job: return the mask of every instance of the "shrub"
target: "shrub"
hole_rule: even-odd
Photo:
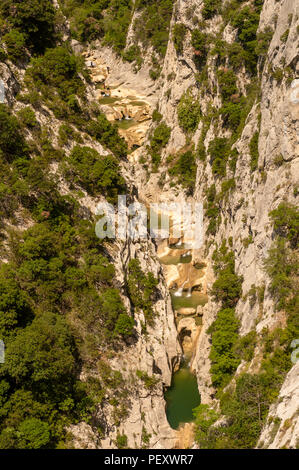
[[[146,320],[149,324],[153,323],[154,310],[153,309],[153,303],[155,300],[157,293],[156,285],[158,285],[158,281],[150,271],[148,274],[143,273],[142,269],[141,269],[139,260],[135,259],[129,260],[128,271],[128,276],[127,285],[131,301],[135,308],[142,310],[144,314]]]
[[[118,449],[126,449],[128,444],[128,440],[126,435],[125,434],[121,434],[117,433],[116,441],[116,445]]]
[[[171,129],[162,121],[156,128],[150,141],[150,147],[148,147],[152,160],[153,165],[155,170],[156,170],[161,158],[160,155],[161,150],[166,146],[169,140],[171,133]]]
[[[143,10],[140,15],[135,21],[134,26],[135,36],[137,41],[141,41],[145,46],[151,44],[156,52],[161,56],[165,56],[169,35],[169,27],[172,14],[173,4],[173,0],[161,0],[157,2],[154,0],[149,0],[145,2],[142,1],[136,2],[135,7],[138,10]]]
[[[36,418],[28,418],[20,424],[18,429],[20,442],[20,447],[24,449],[35,449],[42,448],[46,447],[50,440],[50,430],[48,424]]]
[[[122,56],[124,60],[130,62],[130,63],[136,61],[137,66],[140,67],[142,63],[141,55],[141,51],[139,47],[140,46],[133,45],[129,47],[129,48],[122,52]]]
[[[207,36],[204,32],[203,34],[199,29],[194,29],[192,32],[191,39],[191,43],[194,49],[194,61],[197,66],[200,67],[205,63],[207,56],[208,51],[207,44]]]
[[[274,229],[276,233],[280,236],[285,238],[290,241],[292,247],[294,248],[298,245],[299,233],[299,213],[298,208],[286,202],[282,202],[275,210],[271,211],[269,215],[273,222]]]
[[[192,31],[191,38],[191,43],[194,49],[204,55],[206,54],[206,38],[204,34],[199,29],[195,29]]]
[[[229,250],[224,241],[220,247],[213,252],[213,268],[217,278],[212,287],[211,294],[216,302],[221,302],[222,308],[218,313],[216,319],[207,331],[212,334],[212,346],[210,355],[212,380],[214,386],[218,388],[224,387],[229,381],[232,374],[236,369],[240,362],[235,350],[235,345],[238,339],[239,322],[236,318],[234,308],[238,301],[242,293],[242,278],[236,275],[234,265],[234,256],[233,252]]]
[[[23,124],[26,126],[30,128],[32,128],[36,127],[38,123],[36,119],[34,111],[29,107],[24,107],[26,108],[22,108],[18,113],[18,116],[22,123]]]
[[[203,17],[205,20],[210,19],[218,12],[221,5],[221,1],[219,0],[204,0],[204,6],[201,12]]]
[[[216,233],[217,226],[217,222],[220,212],[216,199],[216,190],[215,183],[208,188],[206,195],[207,199],[207,204],[205,214],[209,219],[209,224],[207,230],[207,234],[215,235]]]
[[[217,73],[218,80],[220,91],[221,94],[224,102],[230,99],[230,97],[238,92],[238,90],[236,84],[236,77],[235,73],[231,70],[223,70],[219,69]]]
[[[134,330],[134,319],[126,314],[122,313],[121,313],[118,318],[116,322],[114,330],[114,334],[123,336],[124,337],[131,336]]]
[[[215,282],[214,282],[211,293],[216,301],[221,301],[224,308],[230,308],[235,306],[238,301],[242,291],[241,284],[242,286],[242,280],[234,273],[229,270],[224,269],[220,274]]]
[[[246,52],[245,54],[244,50],[240,44],[236,42],[227,45],[228,54],[229,62],[233,69],[235,70],[239,70],[244,63],[246,56]]]
[[[55,88],[61,98],[65,101],[72,95],[77,94],[82,94],[84,91],[84,85],[78,74],[80,69],[78,60],[75,55],[69,52],[66,46],[61,46],[47,50],[44,56],[32,60],[31,67],[26,71],[27,79],[33,79],[33,87],[45,92],[44,84]],[[29,86],[32,84],[26,82]]]
[[[8,58],[13,62],[15,62],[26,59],[26,55],[25,40],[24,34],[23,34],[19,31],[15,29],[13,29],[3,37],[3,41],[5,42],[7,48]]]
[[[104,39],[105,43],[112,46],[117,53],[119,53],[125,48],[126,44],[127,32],[130,24],[131,18],[131,11],[132,5],[131,0],[123,0],[119,1],[111,1],[109,7],[106,11],[104,20],[102,24],[105,32]]]
[[[242,46],[244,50],[244,58],[246,67],[251,73],[255,73],[256,66],[257,62],[257,56],[255,51],[257,44],[256,36],[257,30],[259,24],[260,12],[260,6],[256,4],[254,9],[252,9],[248,6],[241,8],[236,8],[230,12],[230,20],[233,27],[237,28],[237,40]]]
[[[99,192],[105,194],[110,202],[115,202],[117,199],[118,192],[124,188],[124,181],[120,174],[117,160],[112,155],[100,156],[97,151],[89,147],[75,146],[72,151],[68,159],[71,171],[69,175],[73,182],[81,184],[90,194],[94,195]]]
[[[197,167],[196,165],[194,153],[190,150],[179,155],[179,157],[173,166],[169,170],[169,174],[173,176],[177,177],[178,181],[182,186],[188,190],[188,194],[193,194],[194,187],[196,178],[196,173]]]
[[[144,382],[144,384],[147,389],[151,389],[155,387],[155,386],[158,382],[158,380],[157,378],[153,376],[149,376],[146,372],[139,370],[137,370],[136,373],[137,377]]]
[[[119,136],[118,129],[116,125],[111,124],[103,114],[99,114],[96,120],[92,120],[87,126],[88,133],[97,139],[101,143],[109,149],[116,157],[121,158],[126,157],[128,148],[125,140]]]
[[[174,46],[176,50],[179,54],[181,54],[183,50],[183,44],[187,30],[186,26],[184,24],[180,23],[176,23],[174,26],[172,31],[173,37]]]
[[[259,136],[259,132],[255,132],[253,136],[250,141],[249,147],[250,151],[250,159],[251,157],[250,164],[250,168],[252,172],[256,170],[258,167],[259,152],[258,149]]]
[[[154,131],[153,136],[151,140],[151,148],[156,152],[160,150],[167,145],[168,142],[170,137],[171,131],[171,129],[164,123],[162,123],[158,125]]]
[[[255,51],[257,55],[262,57],[266,56],[269,48],[270,43],[272,39],[274,31],[267,27],[264,31],[260,32],[257,36],[257,44],[255,50]]]
[[[8,344],[6,353],[5,370],[12,377],[17,381],[22,380],[24,385],[28,382],[54,383],[64,379],[68,376],[73,373],[74,366],[73,347],[71,336],[64,318],[55,314],[45,313],[40,317],[36,317],[33,321],[31,325],[20,331],[14,340]]]
[[[286,43],[287,40],[289,35],[290,30],[288,29],[281,35],[280,40],[284,43]]]
[[[219,417],[218,413],[207,405],[202,404],[193,410],[194,417],[195,419],[194,423],[195,427],[195,440],[199,446],[200,449],[212,448],[211,436],[209,431],[211,426],[216,422]]]
[[[291,250],[287,247],[284,239],[278,239],[269,250],[268,255],[264,263],[265,269],[271,280],[270,292],[277,301],[276,307],[277,309],[286,308],[287,304],[287,301],[292,293],[293,289],[293,281],[292,279],[296,272],[297,268],[297,263],[292,254]]]
[[[0,138],[0,156],[1,160],[4,157],[9,163],[19,158],[25,158],[28,154],[28,149],[24,139],[20,131],[20,128],[16,117],[11,114],[8,109],[4,104],[0,104],[0,125],[1,129]]]
[[[210,162],[212,166],[212,172],[218,176],[225,176],[226,172],[226,165],[228,157],[229,148],[228,146],[228,142],[227,138],[220,138],[216,137],[215,139],[210,142],[208,149],[210,156]]]
[[[234,372],[237,368],[240,362],[239,356],[235,352],[235,347],[238,337],[239,322],[236,318],[234,310],[230,308],[227,308],[218,312],[217,318],[213,323],[208,330],[212,337],[212,344],[210,356],[211,362],[211,368],[212,382],[215,387],[222,387],[226,385]]]
[[[153,112],[152,117],[152,121],[155,122],[159,123],[162,119],[163,115],[162,117],[162,114],[159,113],[157,109],[156,108]]]
[[[256,346],[256,331],[255,330],[251,331],[246,335],[241,337],[239,337],[234,346],[234,351],[237,357],[239,357],[247,362],[251,361],[253,359],[255,346]]]
[[[0,10],[3,16],[8,22],[12,26],[22,33],[26,46],[36,53],[43,53],[45,49],[52,46],[56,38],[55,29],[55,9],[51,0],[30,0],[30,2],[25,2],[21,0],[7,0],[1,5]]]
[[[197,129],[201,115],[200,106],[199,102],[194,100],[191,94],[187,92],[187,93],[183,94],[180,100],[177,110],[179,124],[185,132],[193,132]]]

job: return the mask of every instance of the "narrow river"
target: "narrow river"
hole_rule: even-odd
[[[169,286],[177,327],[183,318],[191,318],[197,328],[199,317],[197,313],[197,307],[206,303],[207,297],[202,293],[198,287],[198,279],[201,275],[200,271],[193,266],[192,261],[192,257],[191,250],[187,248],[180,241],[177,245],[164,247],[160,261],[163,266],[166,279],[170,273],[176,268],[179,275],[173,286]],[[192,344],[190,348],[189,332],[183,330],[183,334],[179,334],[184,354],[184,357],[181,363],[179,370],[173,374],[171,387],[166,390],[165,394],[167,419],[170,425],[173,429],[178,429],[181,425],[192,422],[194,418],[193,411],[200,403],[200,396],[198,389],[196,377],[190,370],[190,360],[192,356]],[[189,341],[189,346],[183,341],[184,333]]]

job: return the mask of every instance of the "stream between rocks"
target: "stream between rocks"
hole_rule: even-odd
[[[201,292],[201,287],[198,283],[198,279],[203,276],[202,266],[195,266],[192,262],[192,250],[189,246],[187,249],[181,239],[175,245],[171,245],[167,239],[167,246],[165,240],[158,248],[158,256],[162,265],[171,296],[172,304],[175,316],[179,337],[184,354],[183,360],[181,361],[180,368],[173,374],[171,386],[165,391],[166,409],[166,413],[168,421],[171,427],[176,430],[184,427],[186,423],[190,423],[194,420],[193,411],[200,403],[200,395],[198,389],[196,376],[192,372],[190,368],[190,363],[194,350],[198,333],[201,323],[201,318],[199,314],[200,308],[207,302],[207,296]],[[176,280],[173,274],[173,267],[177,269],[178,277]]]

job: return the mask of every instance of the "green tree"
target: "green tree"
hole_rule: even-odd
[[[179,124],[185,132],[193,132],[197,129],[199,122],[201,114],[200,105],[198,101],[193,98],[191,94],[188,92],[183,94],[178,105],[177,110]]]
[[[18,382],[23,381],[43,382],[50,381],[53,385],[60,380],[64,379],[74,372],[73,344],[70,333],[63,317],[50,313],[45,313],[41,316],[37,317],[33,320],[32,324],[19,332],[15,339],[8,344],[6,354],[6,360],[4,366],[5,371]]]
[[[118,318],[116,322],[114,332],[116,335],[120,335],[126,337],[130,336],[133,334],[134,328],[134,319],[126,314],[122,313],[121,313]]]
[[[36,449],[46,447],[50,440],[50,432],[48,424],[36,418],[28,418],[21,423],[18,429],[20,436],[19,438],[20,442],[19,446],[22,448],[32,449]]]
[[[55,9],[52,2],[49,0],[28,0],[25,2],[22,0],[6,0],[1,5],[0,10],[4,17],[7,18],[9,23],[23,33],[27,46],[31,48],[35,52],[41,53],[48,47],[52,45],[55,39]]]
[[[290,241],[292,247],[295,248],[298,246],[299,234],[299,212],[298,208],[286,202],[282,202],[276,209],[270,212],[270,218],[272,219],[275,232],[280,236],[285,238]]]
[[[25,40],[24,34],[16,29],[13,29],[3,36],[3,40],[5,43],[7,48],[8,58],[14,62],[18,62],[18,61],[26,59],[26,55]]]

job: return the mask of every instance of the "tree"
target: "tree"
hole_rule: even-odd
[[[193,98],[191,94],[187,92],[187,93],[183,94],[178,105],[177,110],[179,124],[185,132],[193,132],[197,129],[201,115],[201,111],[199,102]]]
[[[74,182],[79,183],[91,194],[94,195],[100,193],[105,194],[108,200],[112,202],[116,201],[119,190],[124,189],[124,180],[120,173],[119,164],[115,157],[111,155],[101,156],[96,150],[86,146],[82,147],[77,145],[73,149],[68,159],[71,170],[70,176]]]
[[[236,317],[233,309],[224,309],[217,313],[217,318],[210,327],[208,331],[212,336],[212,344],[210,358],[212,363],[211,367],[212,381],[214,386],[219,387],[225,386],[230,377],[239,364],[240,360],[235,351],[235,345],[238,339],[239,322]]]
[[[28,302],[28,299],[24,291],[22,291],[19,285],[12,277],[12,273],[7,269],[3,268],[0,272],[0,338],[4,339],[12,334],[17,327],[24,326],[32,317],[32,312]]]
[[[139,259],[131,259],[128,266],[128,278],[127,283],[130,297],[132,302],[135,307],[143,311],[146,319],[151,324],[153,320],[154,311],[152,306],[157,292],[156,286],[158,285],[158,281],[151,272],[146,274],[142,271]]]
[[[1,128],[0,137],[0,162],[3,158],[10,163],[18,158],[27,157],[28,148],[22,135],[20,131],[20,127],[16,118],[16,117],[12,115],[8,109],[5,104],[0,104],[0,130]]]
[[[24,60],[26,57],[25,39],[24,34],[16,29],[13,29],[7,33],[3,38],[3,40],[5,43],[7,48],[8,58],[14,62],[20,61],[22,59]]]
[[[195,419],[195,439],[198,444],[200,449],[211,448],[210,427],[218,420],[219,414],[215,410],[204,404],[201,404],[193,410],[193,414]]]
[[[55,9],[52,2],[49,0],[6,0],[0,8],[4,17],[8,19],[8,22],[23,33],[27,44],[35,52],[41,53],[42,52],[53,44],[55,36]]]
[[[74,366],[73,347],[72,340],[66,324],[64,318],[52,313],[44,313],[33,320],[32,324],[19,332],[15,339],[8,344],[6,354],[6,360],[4,366],[5,371],[18,382],[22,380],[23,382],[30,381],[37,382],[41,381],[46,382],[51,382],[52,386],[61,380],[63,380],[73,373]]]
[[[211,293],[216,301],[221,301],[223,308],[230,308],[235,306],[238,301],[240,296],[242,292],[242,281],[239,276],[229,270],[225,270],[219,275],[218,279],[214,283],[212,287]]]
[[[28,418],[21,423],[17,431],[20,433],[19,441],[20,439],[19,447],[21,448],[36,449],[46,447],[50,440],[50,432],[48,424],[36,418]]]
[[[125,336],[123,337],[131,336],[134,330],[134,319],[126,314],[122,313],[121,313],[117,319],[114,331],[115,334],[118,335]]]
[[[298,208],[287,202],[282,202],[276,209],[270,212],[270,218],[272,219],[275,232],[280,236],[285,238],[290,241],[292,247],[295,248],[298,246],[299,236],[299,212]]]

